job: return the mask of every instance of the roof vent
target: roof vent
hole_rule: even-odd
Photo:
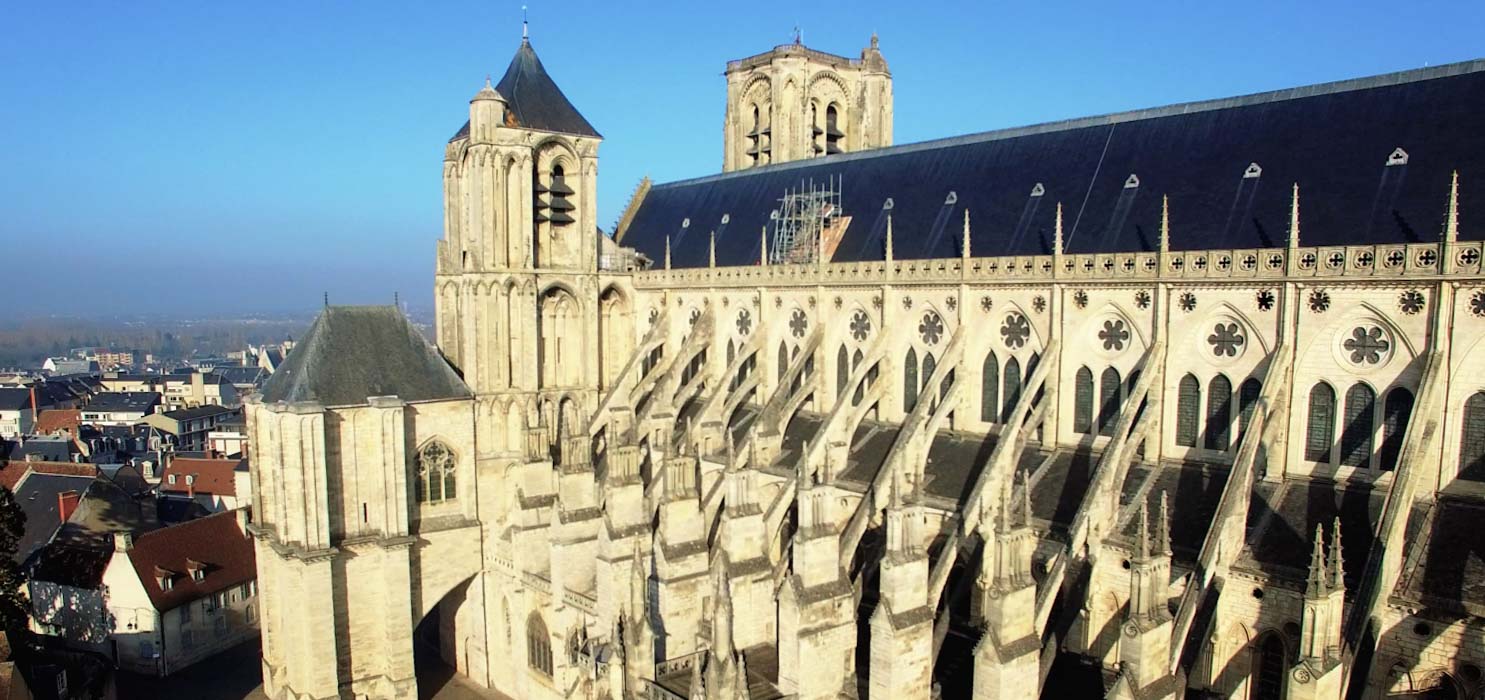
[[[1030,194],[1031,197],[1042,197],[1045,193],[1045,188],[1041,182],[1036,182],[1033,187]]]
[[[1408,161],[1408,153],[1399,146],[1388,156],[1385,165],[1389,166],[1406,165]]]
[[[1140,187],[1140,181],[1136,174],[1131,173],[1126,180],[1124,184],[1124,189],[1130,189]]]
[[[954,191],[950,191],[947,196],[945,200],[945,205],[952,205],[957,203],[957,193]]]
[[[894,206],[894,200],[889,197],[884,202],[882,209],[885,210],[892,210]]]
[[[1243,175],[1243,179],[1255,179],[1261,177],[1262,169],[1256,162],[1251,162],[1244,171]]]
[[[683,219],[681,226],[683,228],[689,228],[690,224],[690,219],[691,218],[687,217]]]
[[[721,225],[727,225],[730,221],[730,214],[724,214],[721,219]]]

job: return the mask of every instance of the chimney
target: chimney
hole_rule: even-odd
[[[119,552],[128,552],[132,547],[132,533],[125,531],[119,531],[114,533],[114,551]]]
[[[186,480],[188,495],[190,498],[194,498],[195,494],[194,490],[195,474],[186,475]]]
[[[80,498],[79,492],[73,490],[69,490],[58,494],[59,520],[64,523],[68,521],[73,513],[77,510]]]
[[[35,388],[35,382],[29,385],[31,409],[31,415],[33,423],[33,430],[35,429],[35,425],[38,420],[38,415],[37,402]]]

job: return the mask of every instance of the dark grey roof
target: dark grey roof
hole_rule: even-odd
[[[316,401],[329,406],[363,404],[372,396],[397,396],[408,402],[469,396],[470,391],[456,372],[394,306],[327,306],[283,363],[262,387],[262,400],[267,403],[280,402]]]
[[[105,412],[142,411],[147,412],[160,401],[160,394],[156,392],[104,392],[96,395],[84,409],[91,412]]]
[[[20,461],[31,460],[61,462],[71,462],[75,444],[70,439],[64,438],[40,437],[31,437],[21,441],[15,442],[8,455],[8,459]]]
[[[599,134],[568,100],[546,71],[529,42],[524,39],[496,88],[506,102],[506,109],[514,118],[516,125],[523,128],[599,138]],[[468,121],[450,141],[466,137],[470,131]]]
[[[81,494],[94,482],[92,477],[45,474],[33,472],[24,477],[15,490],[15,498],[20,505],[26,517],[24,532],[18,544],[16,561],[24,562],[40,547],[50,540],[61,525],[58,495],[68,491],[75,491]]]
[[[843,213],[852,217],[833,261],[882,260],[888,198],[893,199],[894,256],[903,259],[958,257],[961,219],[966,208],[972,214],[972,253],[977,256],[1050,254],[1056,203],[1064,204],[1066,253],[1150,251],[1158,248],[1162,195],[1169,195],[1172,249],[1281,247],[1286,243],[1292,182],[1301,185],[1301,245],[1334,245],[1437,240],[1441,228],[1451,171],[1458,170],[1466,183],[1485,174],[1485,135],[1475,125],[1485,98],[1485,60],[1337,83],[1033,126],[774,165],[651,187],[620,241],[654,259],[661,259],[669,235],[673,267],[707,266],[709,232],[715,229],[718,265],[756,264],[760,231],[788,188],[839,178]],[[1460,209],[1467,212],[1485,208],[1485,187],[1462,187]],[[1406,151],[1406,164],[1385,165],[1398,147]],[[1243,177],[1253,162],[1259,166],[1256,177]]]
[[[234,413],[235,409],[217,405],[204,405],[206,406],[193,407],[164,412],[163,416],[179,421]]]
[[[0,388],[0,410],[21,410],[31,408],[31,391],[27,388]]]

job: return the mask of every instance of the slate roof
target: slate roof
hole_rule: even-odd
[[[95,396],[85,409],[91,412],[118,412],[141,411],[147,413],[160,402],[160,394],[156,392],[104,392]]]
[[[1066,253],[1151,251],[1158,248],[1162,195],[1169,195],[1172,250],[1279,247],[1286,244],[1292,182],[1301,188],[1301,244],[1312,246],[1432,241],[1440,235],[1451,170],[1465,179],[1485,175],[1485,137],[1474,124],[1485,99],[1485,59],[1470,62],[1255,95],[1058,122],[780,164],[650,187],[619,241],[656,260],[663,258],[666,236],[671,237],[672,267],[706,267],[709,231],[716,230],[717,265],[754,265],[759,257],[759,233],[787,188],[839,177],[843,211],[852,218],[832,259],[838,262],[883,259],[887,198],[893,199],[894,255],[897,259],[958,257],[963,212],[971,211],[973,256],[1050,254],[1056,203],[1064,204]],[[1464,187],[1459,205],[1465,212],[1485,207],[1485,189]],[[1405,165],[1384,165],[1397,147],[1407,152]],[[1259,165],[1258,177],[1244,177],[1251,162]],[[946,205],[951,190],[958,201]]]
[[[154,607],[162,612],[251,580],[255,578],[255,553],[251,541],[238,525],[236,511],[228,511],[147,533],[134,539],[129,558]],[[172,584],[171,590],[163,590],[155,575],[157,569],[170,573]],[[205,566],[203,581],[195,581],[189,573],[193,561]]]
[[[397,396],[408,402],[470,396],[469,389],[455,371],[394,306],[327,306],[261,390],[264,403],[314,401],[330,406],[365,404],[370,396]]]
[[[235,409],[214,405],[201,406],[167,411],[162,414],[166,417],[178,421],[185,421],[194,419],[234,413]]]
[[[1461,614],[1485,617],[1485,539],[1478,534],[1485,528],[1485,505],[1466,499],[1440,497],[1431,511],[1425,506],[1416,507],[1408,524],[1408,556],[1396,592],[1405,600]]]
[[[61,525],[58,495],[68,491],[75,491],[81,494],[93,483],[94,476],[67,476],[29,472],[20,482],[15,491],[15,497],[26,516],[25,528],[19,542],[16,557],[17,561],[24,562],[38,549],[50,541]]]
[[[548,74],[528,40],[524,39],[509,65],[506,72],[495,88],[505,100],[507,112],[521,128],[598,138],[602,138],[570,102]],[[454,141],[469,136],[469,125],[467,121],[450,141]]]
[[[0,388],[0,410],[14,411],[19,410],[28,410],[31,406],[31,391],[26,388]]]

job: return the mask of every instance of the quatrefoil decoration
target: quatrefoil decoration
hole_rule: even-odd
[[[1407,290],[1402,293],[1399,298],[1399,308],[1404,314],[1411,315],[1415,315],[1421,311],[1425,305],[1425,299],[1422,293],[1417,290]]]
[[[1263,311],[1269,311],[1274,307],[1276,299],[1274,292],[1271,290],[1265,289],[1257,292],[1255,298],[1255,302],[1258,308]]]
[[[929,311],[924,315],[919,325],[918,330],[924,342],[929,345],[935,345],[942,336],[944,329],[944,325],[942,320],[936,312]]]
[[[1017,349],[1024,346],[1030,334],[1030,328],[1029,323],[1025,316],[1019,313],[1013,312],[1007,315],[1000,331],[1004,344],[1011,349]]]
[[[1108,351],[1122,351],[1130,336],[1130,332],[1125,326],[1125,322],[1121,319],[1105,320],[1102,328],[1097,335],[1102,344],[1103,350]]]
[[[980,304],[983,311],[987,312],[991,310],[993,306],[993,302],[990,296],[986,295],[981,297]]]
[[[1181,309],[1186,312],[1191,312],[1196,308],[1197,302],[1196,296],[1190,292],[1184,292],[1179,298],[1178,303]]]
[[[1213,333],[1207,337],[1207,341],[1212,347],[1213,355],[1219,358],[1229,358],[1236,357],[1245,342],[1245,338],[1238,323],[1217,322],[1214,327]]]
[[[741,309],[738,313],[736,324],[739,334],[746,336],[751,333],[752,323],[751,312],[747,309]]]
[[[793,336],[797,338],[803,338],[808,328],[808,319],[805,313],[801,310],[795,308],[789,322],[789,327]]]
[[[1385,337],[1385,333],[1382,328],[1376,326],[1368,327],[1358,326],[1352,330],[1351,336],[1343,342],[1343,348],[1348,352],[1351,362],[1359,365],[1364,364],[1376,365],[1380,363],[1390,348],[1391,344]]]
[[[849,328],[852,337],[858,342],[864,341],[870,333],[872,326],[870,318],[864,311],[857,310],[853,315]]]
[[[1036,295],[1033,299],[1032,305],[1034,310],[1038,313],[1042,313],[1046,308],[1046,301],[1044,297],[1040,295]]]
[[[1134,302],[1139,309],[1145,309],[1149,307],[1151,303],[1151,296],[1149,292],[1145,290],[1140,290],[1135,293]]]
[[[1313,313],[1323,313],[1328,310],[1331,302],[1330,294],[1322,289],[1317,289],[1312,291],[1309,297],[1309,307]]]
[[[1085,290],[1079,290],[1074,293],[1073,298],[1074,304],[1080,309],[1085,308],[1088,302],[1088,296]]]

